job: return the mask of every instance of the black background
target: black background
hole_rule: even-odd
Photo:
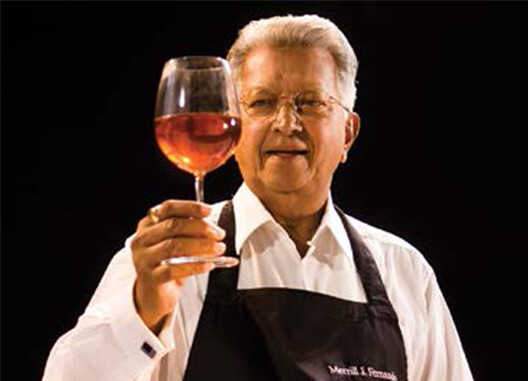
[[[25,3],[1,2],[2,145],[2,375],[10,374],[21,380],[40,379],[48,353],[57,338],[76,323],[111,258],[149,207],[167,198],[193,198],[193,177],[173,168],[158,152],[152,133],[153,106],[163,61],[176,56],[197,54],[225,56],[239,29],[252,19],[281,14],[315,13],[333,20],[349,38],[360,60],[357,112],[362,116],[362,130],[346,165],[338,169],[333,188],[334,200],[352,215],[397,234],[413,243],[433,266],[456,324],[476,380],[507,379],[525,366],[516,347],[524,328],[527,215],[526,156],[526,52],[528,4],[488,2],[409,2],[320,2],[154,3]],[[206,178],[206,199],[211,203],[231,196],[242,181],[233,160]]]

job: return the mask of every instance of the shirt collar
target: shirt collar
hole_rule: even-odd
[[[245,183],[243,183],[238,190],[233,198],[236,231],[235,236],[235,245],[236,253],[239,254],[244,243],[251,235],[255,231],[264,224],[273,220],[273,218],[261,202]]]
[[[329,234],[337,243],[350,260],[352,260],[352,250],[348,236],[342,221],[335,208],[331,194],[330,192],[329,194],[321,223],[313,237],[312,242],[313,244],[317,245],[317,240],[327,230]]]
[[[275,222],[272,216],[267,210],[258,198],[249,188],[244,182],[233,198],[236,229],[235,238],[235,245],[236,253],[240,254],[241,249],[245,242],[255,231],[268,222]],[[319,238],[326,229],[341,248],[348,258],[352,259],[352,252],[349,241],[348,236],[341,220],[335,209],[330,192],[329,194],[323,217],[319,226],[310,243],[316,245]]]

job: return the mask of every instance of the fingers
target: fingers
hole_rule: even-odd
[[[141,255],[136,258],[137,267],[143,269],[152,269],[160,265],[161,261],[170,257],[193,256],[201,257],[208,256],[218,256],[224,253],[226,247],[224,243],[216,241],[212,239],[204,238],[174,238],[167,239],[155,245],[143,248]]]
[[[218,241],[224,238],[225,232],[213,223],[204,219],[211,214],[211,206],[193,201],[168,200],[149,210],[148,214],[139,221],[136,233],[131,243],[132,256],[137,275],[134,295],[137,309],[144,322],[153,329],[177,305],[184,282],[190,276],[214,270],[214,264],[209,262],[198,262],[174,265],[163,264],[163,260],[172,257],[180,257],[191,256],[195,257],[212,256],[218,256],[224,253],[226,245]]]
[[[168,218],[198,218],[198,219],[207,217],[211,212],[211,207],[206,204],[194,201],[180,200],[168,200],[150,209],[146,217],[141,220],[138,225],[138,230],[148,227],[163,221]]]
[[[208,221],[201,219],[175,218],[168,218],[154,225],[145,228],[136,234],[134,245],[139,246],[152,246],[164,240],[175,237],[185,237],[208,238],[216,240],[222,240],[225,236],[225,231],[216,225]]]
[[[220,242],[225,236],[225,232],[215,224],[204,219],[211,214],[211,206],[193,201],[173,200],[168,200],[149,210],[147,215],[138,224],[138,228],[135,236],[131,243],[134,262],[140,282],[144,281],[151,285],[160,281],[176,280],[182,280],[189,276],[212,270],[215,265],[204,263],[198,263],[174,265],[163,265],[162,260],[173,257],[194,256],[200,257],[207,256],[219,256],[225,252],[225,244]]]

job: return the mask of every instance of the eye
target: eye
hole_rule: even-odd
[[[305,95],[297,99],[296,104],[298,108],[301,112],[311,113],[312,112],[316,112],[320,111],[325,108],[326,104],[324,100],[320,97],[313,95]]]
[[[301,106],[310,106],[315,107],[323,105],[323,101],[314,99],[300,99],[297,103]]]
[[[270,98],[261,98],[259,99],[251,100],[248,104],[250,108],[259,109],[269,108],[273,107],[274,103],[274,100]]]

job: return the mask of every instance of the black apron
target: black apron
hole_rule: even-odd
[[[290,381],[315,380],[390,380],[407,381],[407,365],[404,345],[396,314],[388,298],[376,265],[371,254],[356,232],[348,222],[343,212],[336,208],[347,232],[354,256],[354,260],[367,297],[368,303],[353,302],[318,293],[284,288],[265,288],[237,290],[238,266],[230,269],[217,269],[210,273],[206,297],[190,353],[184,381],[212,380]],[[228,202],[222,211],[218,224],[226,231],[226,255],[235,256],[234,243],[235,229],[232,202]]]

